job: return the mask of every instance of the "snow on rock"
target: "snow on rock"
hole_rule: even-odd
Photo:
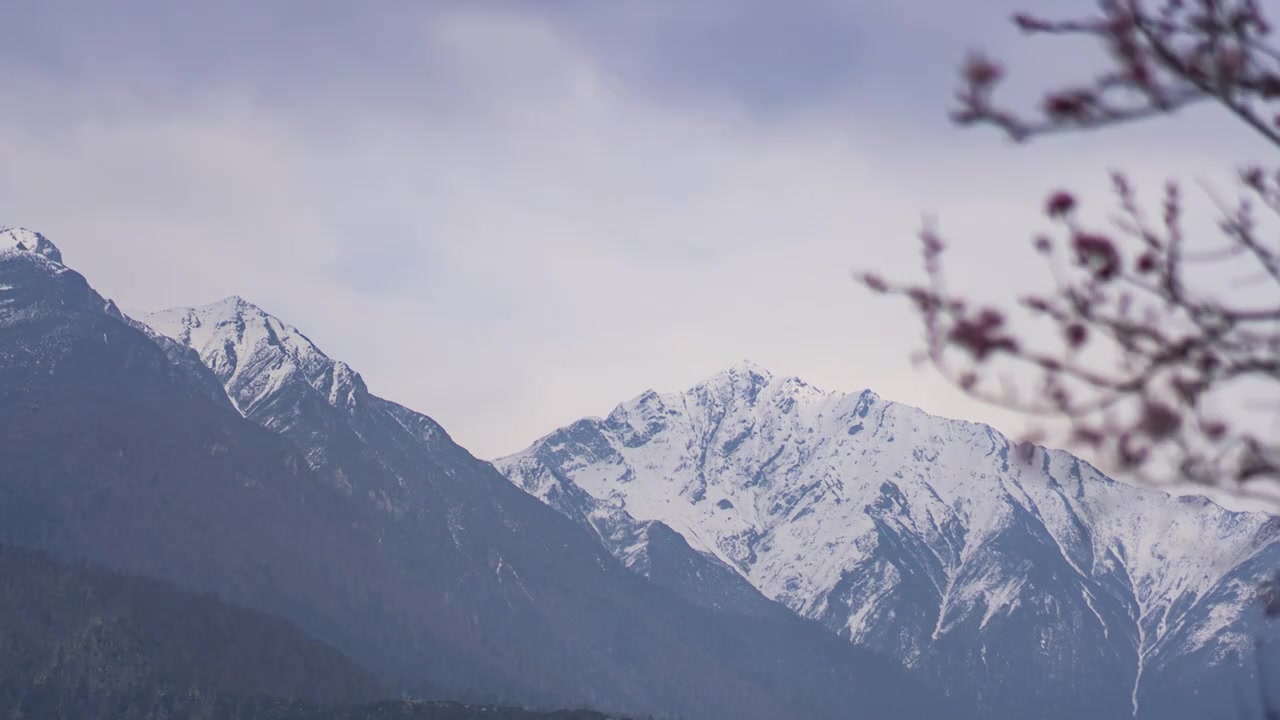
[[[301,332],[240,297],[233,296],[212,304],[194,308],[176,308],[142,316],[140,320],[155,331],[195,350],[204,362],[226,386],[228,396],[241,414],[248,416],[262,403],[295,379],[301,379],[329,398],[332,404],[354,403],[357,390],[364,387],[362,379],[344,363],[331,360]]]
[[[395,516],[418,516],[429,511],[432,498],[422,484],[406,481],[413,467],[404,464],[405,447],[431,444],[441,432],[432,420],[370,394],[361,376],[344,362],[327,357],[303,332],[242,298],[234,296],[206,306],[165,310],[140,317],[144,328],[196,354],[235,410],[245,417],[290,439],[300,449],[309,465],[343,494],[363,496],[378,511]],[[368,472],[364,442],[385,444],[398,460],[381,462],[376,472]]]
[[[1095,652],[1130,676],[1123,700],[1136,706],[1153,662],[1167,663],[1212,644],[1212,656],[1245,662],[1251,635],[1241,631],[1251,572],[1263,556],[1280,561],[1280,528],[1272,515],[1230,512],[1202,498],[1179,498],[1113,481],[1065,451],[1041,451],[1030,465],[1017,462],[1011,441],[985,425],[930,416],[919,409],[883,400],[870,391],[848,394],[820,390],[794,377],[778,377],[755,365],[743,362],[681,393],[647,392],[616,407],[606,418],[582,419],[495,463],[512,481],[537,495],[550,477],[622,509],[640,523],[659,521],[680,533],[694,549],[717,556],[769,597],[853,640],[899,656],[907,664],[945,663],[946,647],[983,648],[980,662],[987,663],[999,633],[1040,634],[1046,673]]]
[[[42,256],[55,263],[62,264],[62,255],[58,248],[42,234],[22,228],[0,228],[0,254],[11,252],[28,252]]]

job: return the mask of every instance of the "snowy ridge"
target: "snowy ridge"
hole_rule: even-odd
[[[1010,440],[984,425],[939,418],[866,392],[850,394],[824,392],[796,378],[776,376],[744,362],[680,394],[647,393],[618,406],[606,419],[587,419],[544,437],[527,450],[495,462],[513,482],[530,490],[538,477],[555,477],[631,514],[638,522],[661,521],[683,535],[692,547],[722,559],[762,592],[854,641],[893,653],[910,666],[946,663],[949,646],[983,647],[980,663],[1001,643],[1015,625],[1041,634],[1042,660],[1049,668],[1072,662],[1080,648],[1059,648],[1054,633],[1107,656],[1128,678],[1124,694],[1128,712],[1141,712],[1143,688],[1155,665],[1171,666],[1198,652],[1218,663],[1248,665],[1251,650],[1252,575],[1261,561],[1280,562],[1280,525],[1271,515],[1230,512],[1202,498],[1180,498],[1115,482],[1066,452],[1044,451],[1028,466],[1015,461]]]
[[[171,309],[142,316],[141,321],[155,331],[193,349],[226,386],[229,398],[242,415],[248,415],[266,399],[296,378],[302,378],[313,387],[323,392],[334,402],[354,402],[356,389],[364,383],[346,364],[329,359],[301,332],[239,297],[233,296],[203,307]]]
[[[62,255],[58,248],[42,234],[22,228],[8,228],[0,227],[0,254],[12,252],[27,252],[39,255],[57,264],[62,264]]]
[[[152,332],[194,352],[212,375],[232,406],[243,416],[271,430],[290,436],[303,452],[310,466],[323,474],[343,492],[364,494],[381,510],[395,515],[421,508],[424,498],[395,474],[357,487],[347,468],[332,461],[359,442],[362,424],[352,419],[369,417],[370,413],[408,435],[429,436],[435,424],[369,394],[362,377],[345,363],[327,356],[299,330],[239,296],[233,296],[206,306],[165,310],[141,316],[140,322]],[[312,426],[316,421],[325,427],[341,427],[345,444],[340,447]]]

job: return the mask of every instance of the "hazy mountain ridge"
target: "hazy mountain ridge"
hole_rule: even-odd
[[[613,559],[594,555],[600,550],[589,535],[563,537],[562,519],[510,486],[500,474],[456,445],[432,419],[370,394],[357,372],[324,354],[301,332],[239,297],[202,307],[176,309],[144,316],[141,320],[158,333],[195,350],[223,384],[233,405],[247,418],[290,439],[303,452],[311,469],[384,520],[378,532],[396,556],[422,562],[421,549],[436,563],[448,557],[445,573],[457,573],[481,597],[508,595],[480,625],[509,628],[509,641],[554,649],[593,616],[565,611],[576,602],[558,599],[543,606],[541,617],[517,621],[511,611],[537,596],[541,604],[549,587],[571,585],[577,594],[593,594],[595,586],[623,582],[629,594],[620,615],[596,616],[600,631],[616,635],[616,622],[636,622],[669,601],[654,597],[647,584],[637,585],[612,572]],[[788,614],[714,559],[691,550],[679,535],[667,532],[659,543],[642,542],[645,551],[631,561],[644,564],[655,585],[694,605],[750,619],[754,624],[729,631],[758,635],[738,650],[730,664],[760,664],[741,669],[757,683],[785,687],[788,700],[808,705],[807,713],[823,713],[830,682],[821,678],[834,672],[833,678],[851,669],[850,662],[868,663],[861,672],[877,673],[871,658],[844,657],[819,628],[796,623]],[[632,650],[587,646],[597,671],[615,672],[635,661]],[[700,629],[682,631],[694,650],[722,644],[730,637],[703,618]],[[556,577],[575,564],[597,567],[598,577],[567,582]],[[551,616],[561,629],[540,637],[514,639],[540,627]],[[849,676],[841,695],[857,687],[873,692],[864,680]],[[625,530],[648,539],[662,528],[630,527]],[[703,675],[725,659],[708,655],[704,660]],[[795,675],[821,657],[819,674]],[[675,630],[670,627],[642,633],[651,638]],[[780,657],[791,657],[787,671],[777,670]],[[668,615],[666,622],[686,623],[693,619]],[[720,580],[726,587],[708,588],[708,581]],[[900,681],[881,677],[888,687]],[[483,601],[471,609],[483,613]]]
[[[1011,461],[1009,442],[987,427],[935,418],[866,393],[842,396],[742,365],[680,395],[646,393],[603,418],[579,421],[498,464],[535,500],[458,445],[431,418],[370,394],[357,372],[320,351],[305,335],[241,298],[129,319],[63,264],[57,248],[34,232],[4,230],[0,235],[0,435],[11,450],[0,457],[0,540],[157,577],[277,615],[358,660],[386,684],[430,696],[714,717],[960,716],[971,699],[990,716],[1185,718],[1209,716],[1258,696],[1256,577],[1280,562],[1275,518],[1227,512],[1197,499],[1178,500],[1115,483],[1065,453],[1049,452],[1027,469]],[[834,634],[892,656],[950,689],[950,701]]]
[[[1178,498],[1117,483],[1063,451],[1040,452],[1032,466],[1022,467],[1011,457],[1012,443],[986,426],[938,418],[866,393],[825,393],[795,378],[780,378],[743,363],[681,394],[644,393],[601,419],[586,419],[552,433],[522,452],[496,462],[512,481],[549,503],[580,490],[605,507],[595,515],[624,515],[639,525],[659,521],[678,531],[695,549],[717,556],[763,592],[857,643],[880,649],[954,684],[973,686],[989,712],[1015,712],[1032,700],[1052,699],[1055,712],[1113,717],[1186,717],[1237,703],[1238,685],[1257,684],[1253,642],[1261,628],[1254,577],[1280,564],[1280,519],[1260,514],[1232,513],[1199,498]],[[644,551],[600,532],[601,541],[621,558]],[[1043,646],[1030,653],[1021,648],[1034,638]]]
[[[422,696],[550,707],[594,706],[636,714],[769,718],[790,714],[819,717],[919,715],[954,706],[888,660],[851,647],[757,595],[752,602],[771,610],[751,616],[669,592],[625,569],[589,533],[521,491],[460,447],[431,419],[368,393],[357,373],[318,352],[305,337],[242,300],[219,304],[218,343],[194,348],[196,332],[170,337],[124,316],[77,273],[22,242],[0,252],[0,430],[8,449],[0,458],[0,542],[45,549],[58,558],[87,560],[118,570],[170,580],[184,590],[213,591],[233,602],[287,619],[361,663],[386,685]],[[658,576],[680,577],[691,569],[664,552]],[[683,539],[664,537],[678,551]]]

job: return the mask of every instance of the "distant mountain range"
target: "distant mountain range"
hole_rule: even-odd
[[[1255,648],[1273,629],[1265,623],[1257,596],[1264,580],[1280,567],[1280,519],[1269,515],[1233,513],[1195,496],[1179,498],[1115,482],[1066,452],[1039,450],[1030,463],[1019,463],[1010,441],[987,426],[935,417],[871,393],[832,393],[744,362],[680,394],[645,393],[616,407],[607,417],[580,420],[495,463],[513,482],[590,531],[626,566],[652,577],[666,561],[703,568],[698,585],[721,598],[742,598],[746,584],[856,645],[895,657],[956,697],[974,700],[987,718],[1152,718],[1262,717],[1262,700],[1280,681],[1276,643]]]
[[[517,717],[489,703],[544,709],[584,707],[636,716],[718,718],[1263,718],[1265,699],[1280,700],[1280,637],[1261,612],[1260,587],[1280,566],[1280,519],[1117,483],[1065,452],[1039,449],[1030,463],[1019,462],[1008,440],[987,426],[940,418],[864,393],[830,393],[744,362],[680,394],[644,393],[601,418],[582,419],[493,464],[474,458],[430,418],[372,394],[356,370],[324,354],[302,332],[242,298],[130,317],[96,292],[39,232],[0,229],[0,607],[6,610],[0,666],[0,711],[19,717],[187,716],[274,719]],[[404,695],[471,706],[402,701]]]
[[[0,544],[44,551],[54,563],[86,562],[103,572],[160,580],[175,593],[214,593],[229,617],[273,618],[333,659],[378,688],[376,693],[546,708],[588,707],[639,716],[717,718],[878,718],[970,716],[966,697],[946,694],[928,676],[876,651],[856,646],[767,598],[738,572],[681,535],[656,526],[636,529],[631,571],[601,544],[596,525],[584,527],[511,484],[491,465],[473,457],[430,418],[370,394],[358,372],[321,352],[302,333],[241,298],[130,319],[65,264],[57,247],[36,232],[0,230],[0,498]],[[424,707],[396,703],[368,711],[324,710],[320,717],[417,717]],[[101,655],[100,667],[116,667],[115,655]],[[325,676],[304,663],[310,683]],[[281,696],[282,686],[249,689]],[[10,674],[0,684],[28,681]]]

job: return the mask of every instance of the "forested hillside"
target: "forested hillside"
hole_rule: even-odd
[[[584,720],[603,717],[593,713],[563,712],[550,714],[447,703],[372,702],[383,692],[368,674],[335,650],[304,635],[284,620],[223,603],[214,595],[182,592],[162,581],[120,574],[82,564],[62,564],[39,552],[0,545],[0,720],[67,720],[167,718],[242,720],[435,720],[554,718]]]

